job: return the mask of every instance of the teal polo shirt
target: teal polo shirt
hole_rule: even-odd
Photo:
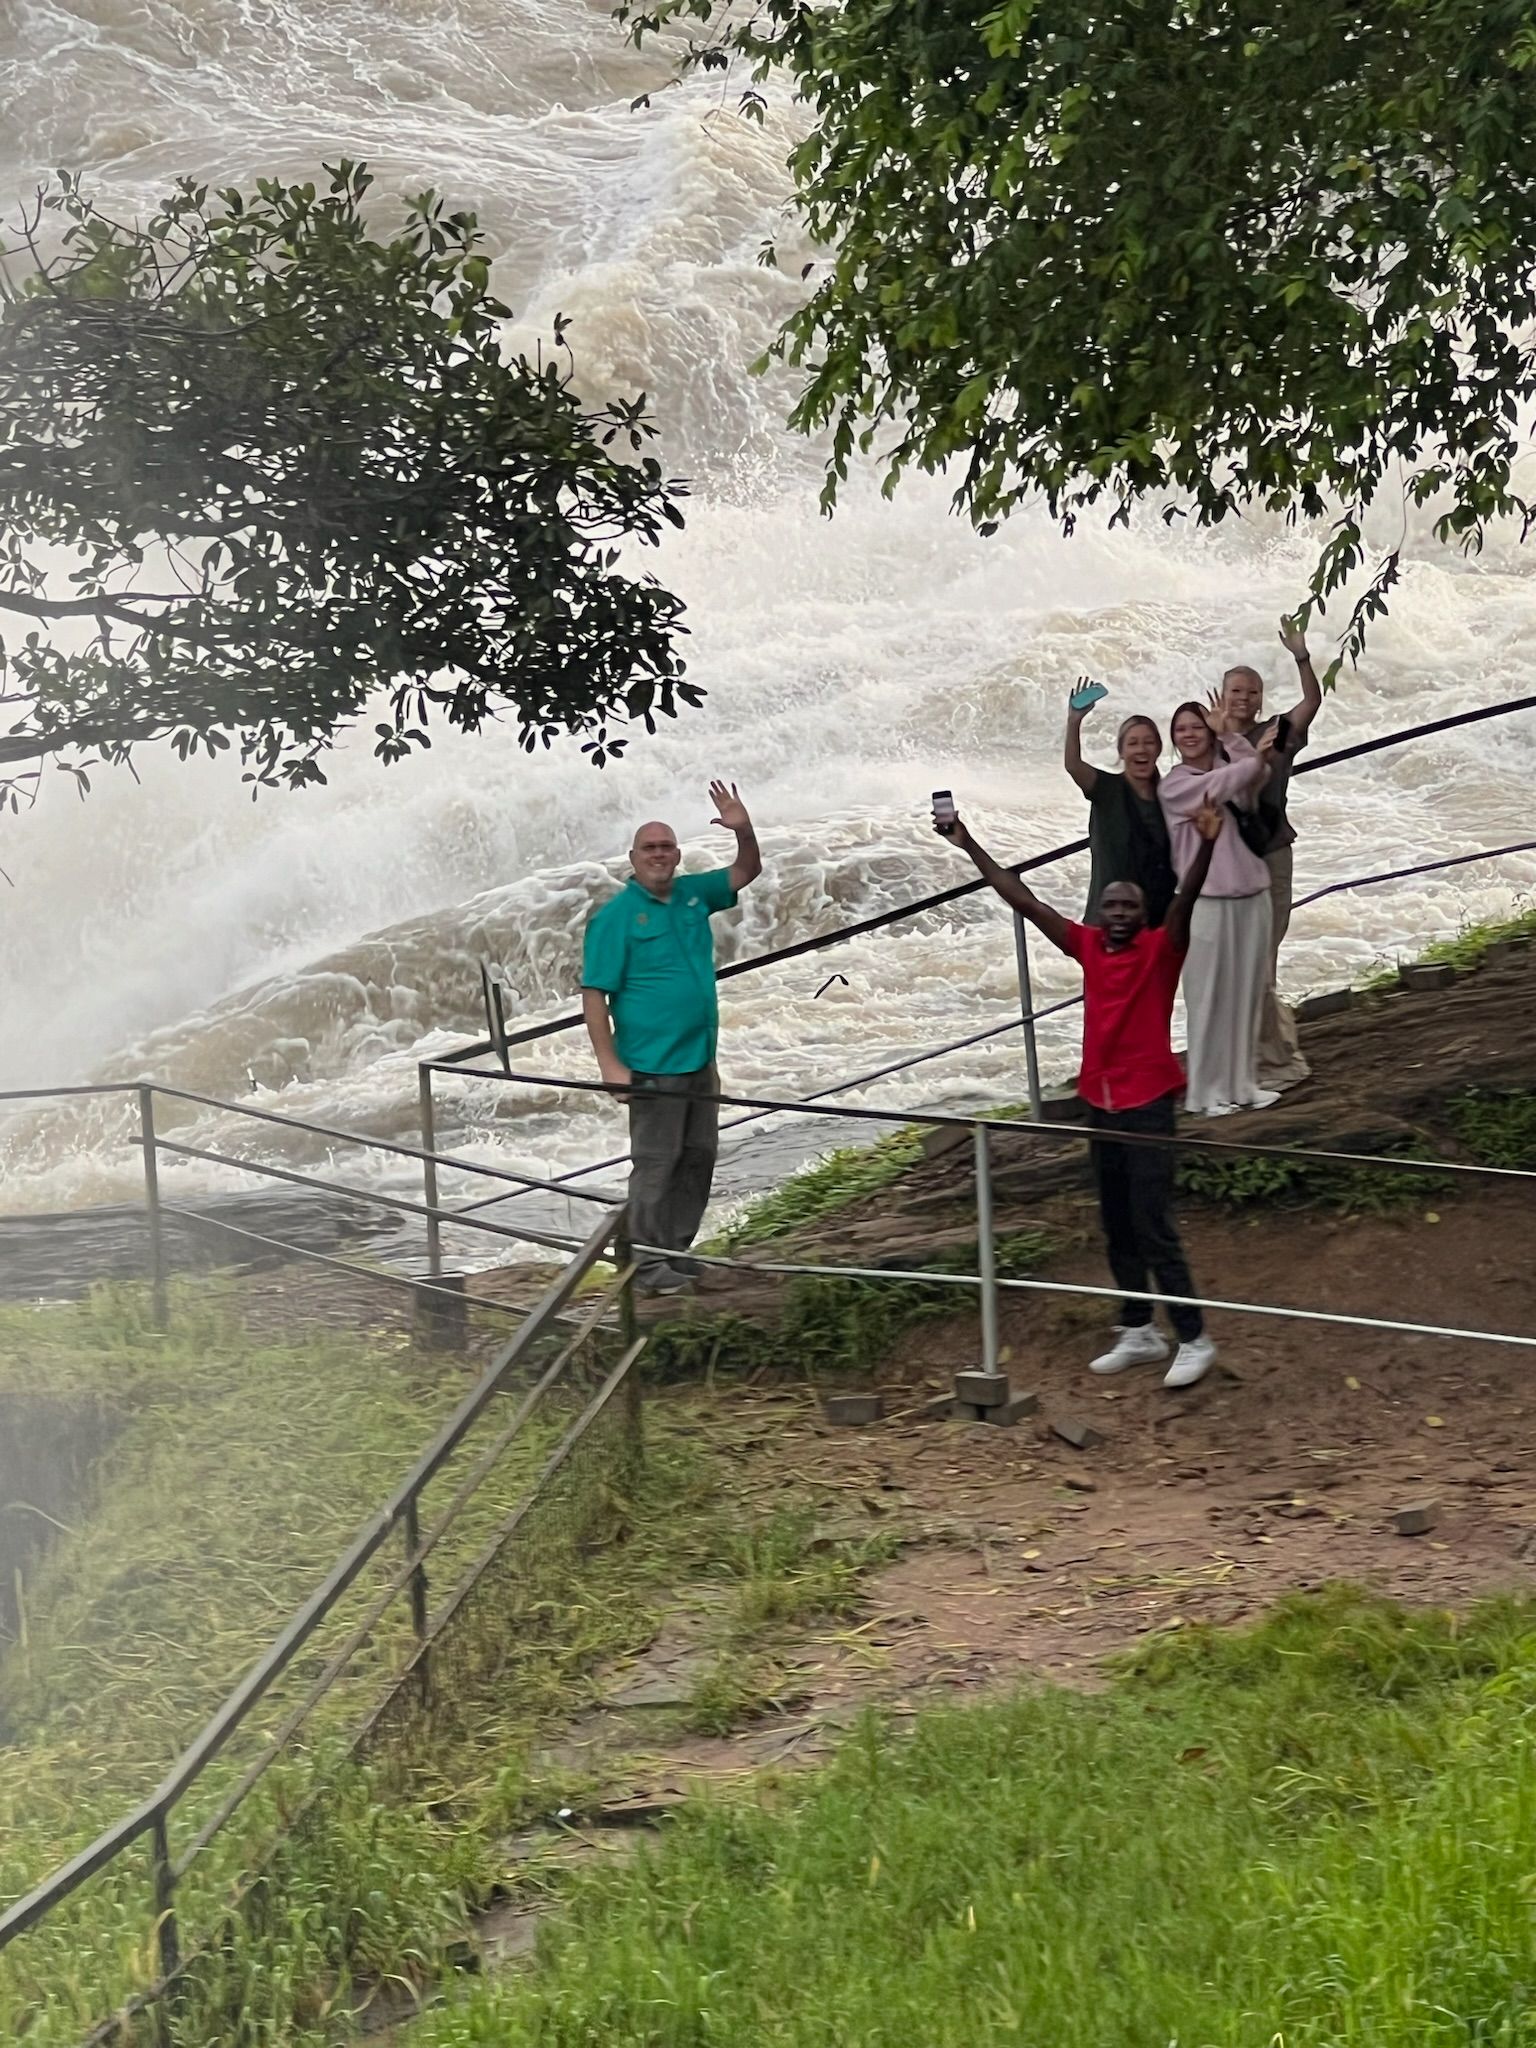
[[[633,875],[620,893],[592,914],[585,931],[582,986],[609,995],[617,1057],[633,1071],[644,1074],[687,1074],[708,1067],[715,1060],[718,1035],[718,1009],[710,915],[733,907],[738,899],[726,869],[699,874],[677,874],[668,900],[654,898]]]

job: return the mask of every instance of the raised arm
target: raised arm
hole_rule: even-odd
[[[709,794],[717,812],[712,822],[734,832],[737,843],[737,855],[728,872],[731,888],[738,892],[761,875],[763,863],[756,836],[748,813],[735,785],[716,780],[710,784]]]
[[[964,823],[957,818],[951,823],[935,822],[935,830],[948,841],[968,854],[986,882],[1004,901],[1030,921],[1060,950],[1076,958],[1069,938],[1070,922],[1039,899],[1023,881],[998,864],[972,837]]]
[[[1199,847],[1184,876],[1164,921],[1168,942],[1175,952],[1184,953],[1188,950],[1192,912],[1208,875],[1216,841],[1224,826],[1224,813],[1214,802],[1207,800],[1195,812],[1193,821],[1200,836]]]
[[[1069,700],[1064,743],[1064,768],[1086,797],[1091,797],[1098,781],[1099,770],[1084,761],[1081,748],[1081,730],[1088,711],[1073,709]],[[1087,679],[1081,678],[1080,687]]]
[[[1306,643],[1304,632],[1295,620],[1282,617],[1279,636],[1283,645],[1295,660],[1302,693],[1300,700],[1288,714],[1291,731],[1291,751],[1307,737],[1311,724],[1322,704],[1322,686],[1316,674]]]

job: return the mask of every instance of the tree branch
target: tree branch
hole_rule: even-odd
[[[128,592],[73,599],[44,599],[13,589],[0,588],[0,607],[45,620],[57,620],[75,617],[115,618],[124,623],[142,627],[152,627],[162,622],[123,607],[138,604],[180,604],[201,593],[187,592],[175,594]]]

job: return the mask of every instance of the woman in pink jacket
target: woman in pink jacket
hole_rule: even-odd
[[[1232,811],[1231,827],[1221,833],[1193,919],[1183,983],[1188,1029],[1186,1109],[1212,1116],[1271,1104],[1278,1096],[1260,1087],[1256,1078],[1257,1046],[1268,973],[1271,913],[1266,860],[1246,845],[1235,814],[1251,808],[1269,775],[1267,735],[1257,748],[1237,732],[1220,699],[1206,708],[1188,701],[1174,713],[1170,736],[1179,761],[1160,783],[1159,796],[1168,824],[1174,869],[1181,882],[1201,843],[1194,821],[1196,812],[1209,800]]]

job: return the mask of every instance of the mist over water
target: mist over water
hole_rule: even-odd
[[[1275,618],[1299,596],[1313,542],[1259,522],[1205,537],[1157,524],[1064,540],[1035,512],[983,543],[950,514],[943,483],[914,479],[887,505],[864,474],[830,525],[816,511],[819,451],[782,430],[791,385],[746,372],[796,295],[797,248],[780,275],[758,264],[761,243],[785,232],[787,113],[743,125],[715,82],[658,92],[648,113],[629,107],[663,72],[626,49],[601,4],[458,4],[22,3],[0,23],[0,192],[7,210],[54,165],[68,165],[121,210],[144,209],[182,173],[216,184],[317,173],[321,160],[365,156],[379,177],[380,209],[428,184],[480,212],[523,338],[567,312],[583,390],[650,392],[667,469],[695,480],[688,529],[648,562],[689,601],[691,675],[710,689],[707,703],[600,773],[571,744],[531,759],[500,729],[383,770],[361,743],[338,751],[325,790],[248,799],[236,766],[141,754],[138,775],[104,775],[85,804],[56,776],[35,810],[0,835],[0,1086],[139,1076],[396,1138],[414,1134],[416,1058],[479,1030],[479,960],[496,965],[529,1019],[570,1006],[585,915],[617,880],[636,819],[669,817],[696,868],[728,859],[731,841],[708,825],[708,777],[737,779],[761,829],[768,872],[719,930],[723,958],[754,953],[964,879],[970,871],[927,830],[927,792],[947,784],[999,854],[1015,858],[1080,834],[1087,809],[1058,766],[1063,699],[1079,671],[1098,673],[1113,694],[1088,731],[1091,757],[1107,762],[1118,715],[1167,711],[1239,660],[1257,664],[1285,704],[1291,664],[1274,643]],[[1011,934],[1002,908],[973,899],[944,915],[729,984],[722,990],[726,1085],[793,1096],[1005,1019],[1017,1005]],[[1536,633],[1535,565],[1507,535],[1472,564],[1434,548],[1427,513],[1411,514],[1406,586],[1315,730],[1316,750],[1528,691]],[[1308,778],[1295,787],[1299,889],[1528,836],[1536,721],[1527,716]],[[1329,900],[1298,914],[1283,971],[1293,994],[1327,985],[1474,917],[1502,913],[1536,878],[1532,857]],[[442,1135],[474,1157],[555,1171],[621,1149],[617,1116],[586,1097],[475,1085],[444,1091]],[[12,1128],[0,1208],[41,1208],[131,1195],[138,1179],[120,1111],[101,1104]],[[1023,1052],[1009,1037],[847,1098],[879,1103],[1018,1099]],[[290,1162],[325,1158],[323,1143],[187,1109],[193,1141]],[[567,1033],[528,1053],[536,1072],[591,1074],[583,1040]],[[1080,861],[1041,879],[1054,899],[1076,909],[1086,872]],[[1076,977],[1039,948],[1036,995],[1067,993]],[[1076,1043],[1072,1017],[1046,1041],[1049,1070],[1068,1072]],[[169,1168],[179,1188],[234,1185],[220,1168]],[[781,1153],[738,1157],[728,1187],[771,1173]],[[1403,519],[1390,507],[1378,537],[1393,545]]]

